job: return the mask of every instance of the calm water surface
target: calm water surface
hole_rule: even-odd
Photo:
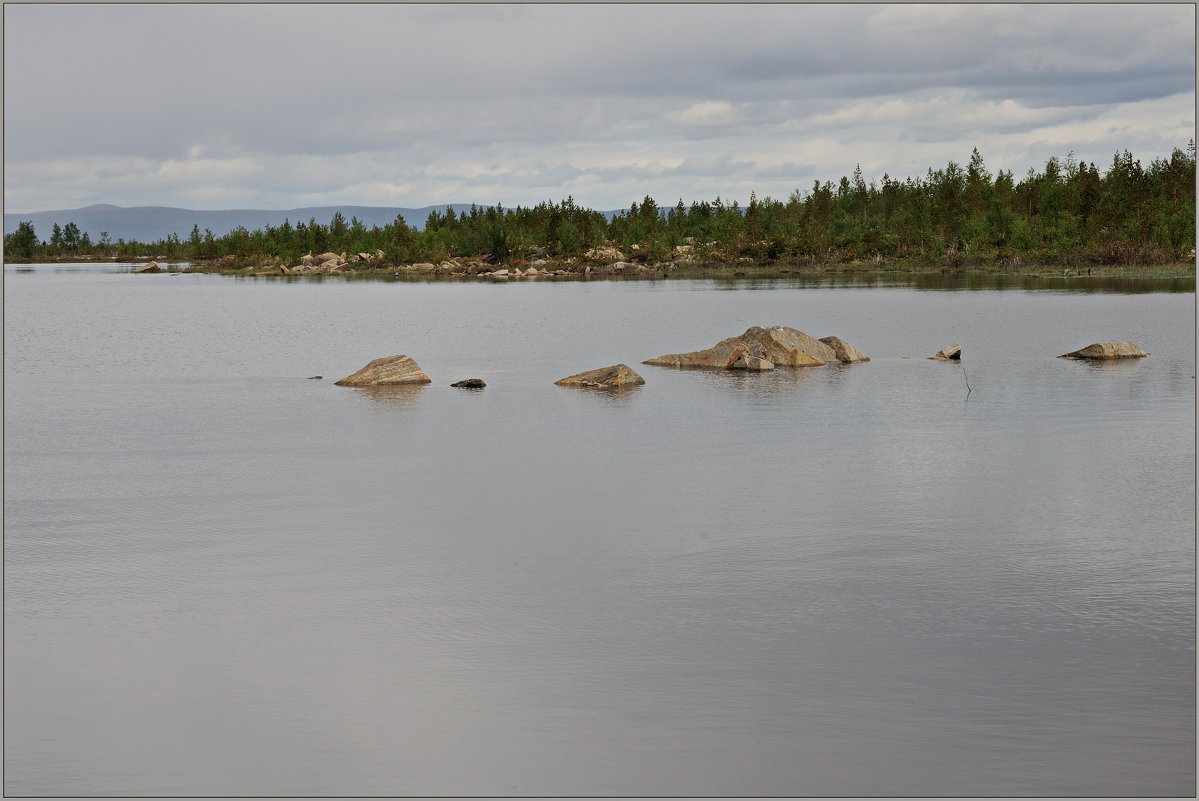
[[[959,291],[812,282],[377,283],[256,281],[197,275],[137,276],[55,265],[5,270],[5,789],[8,795],[1194,795],[1195,777],[1195,294],[1112,290],[1101,284]],[[842,337],[873,357],[871,362],[751,375],[652,368],[641,359],[701,348],[759,323]],[[370,391],[333,386],[372,358],[410,354],[435,381],[427,387]],[[620,361],[635,366],[647,385],[618,395],[558,388],[554,379]],[[1054,358],[1095,341],[1127,339],[1154,355],[1103,366]],[[964,346],[961,365],[923,358],[954,341]],[[467,376],[486,379],[483,392],[449,387]]]

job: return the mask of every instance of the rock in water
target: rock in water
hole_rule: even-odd
[[[148,273],[157,273],[162,270],[155,260],[148,263],[134,269],[132,272],[137,274]]]
[[[558,380],[554,383],[559,386],[610,389],[616,389],[645,384],[644,379],[625,364],[618,364],[613,366],[602,368],[581,373]]]
[[[827,345],[832,348],[836,355],[837,360],[843,363],[853,363],[869,361],[869,357],[864,354],[850,344],[834,336],[821,337],[819,341]]]
[[[775,366],[772,362],[764,358],[746,353],[742,353],[733,360],[728,369],[754,371],[766,371],[773,370]]]
[[[934,360],[961,360],[961,346],[955,343],[942,349],[932,356],[927,358]]]
[[[653,365],[677,367],[709,367],[730,369],[745,355],[752,356],[768,361],[777,366],[797,367],[802,366],[816,366],[839,360],[837,352],[827,344],[793,328],[782,326],[767,327],[750,327],[744,334],[723,340],[707,350],[686,353],[668,354],[642,362]]]
[[[397,355],[373,360],[354,374],[335,382],[335,385],[361,387],[372,386],[431,383],[431,379],[420,369],[416,362],[406,355]]]
[[[469,378],[451,384],[452,387],[481,389],[487,386],[482,379],[474,378]]]
[[[1062,355],[1062,358],[1091,359],[1099,360],[1131,358],[1138,358],[1150,355],[1131,342],[1107,342],[1105,343],[1094,343],[1082,349]]]

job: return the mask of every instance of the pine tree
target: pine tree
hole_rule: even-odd
[[[15,255],[27,258],[32,258],[38,242],[32,221],[23,221],[18,224],[16,231],[4,237],[4,250],[6,255]]]

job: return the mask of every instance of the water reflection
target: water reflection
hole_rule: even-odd
[[[664,372],[682,374],[699,383],[723,391],[730,390],[753,399],[779,398],[808,388],[833,385],[841,382],[849,372],[858,365],[829,364],[820,366],[800,367],[777,367],[772,370],[760,372],[717,368],[679,368],[653,365]]]
[[[1062,361],[1075,362],[1084,365],[1086,369],[1097,370],[1102,370],[1114,372],[1122,370],[1132,370],[1136,369],[1140,366],[1141,358],[1103,359],[1079,359],[1069,358]]]
[[[365,399],[375,407],[386,408],[409,408],[415,405],[426,385],[419,384],[415,385],[397,385],[366,387],[354,387],[350,388],[355,394]]]
[[[1089,293],[1103,292],[1126,294],[1134,294],[1150,292],[1192,292],[1196,289],[1194,277],[1180,278],[1069,276],[1053,274],[955,273],[928,273],[911,275],[909,285],[917,289],[947,291],[1003,290],[1007,289]]]
[[[605,407],[629,407],[643,385],[634,385],[614,388],[582,387],[558,387],[563,390],[578,394],[593,405]]]
[[[291,275],[241,275],[233,277],[245,281],[325,281],[431,284],[450,283],[486,283],[492,286],[502,284],[563,283],[622,284],[653,285],[662,290],[679,289],[678,282],[689,282],[697,289],[742,290],[763,290],[785,288],[815,288],[830,289],[853,288],[911,288],[928,291],[959,291],[1032,290],[1079,293],[1143,294],[1148,293],[1190,293],[1195,291],[1196,285],[1194,276],[1169,278],[1141,277],[1064,276],[1057,274],[1021,274],[978,272],[876,273],[805,273],[782,270],[768,275],[748,276],[732,273],[702,276],[632,275],[590,276],[540,276],[536,278],[498,280],[445,274],[381,273],[354,273]]]
[[[872,273],[805,273],[784,271],[767,276],[739,277],[731,274],[711,277],[705,281],[710,287],[724,290],[790,288],[894,288],[905,287],[929,291],[1042,290],[1087,293],[1108,293],[1135,294],[1155,292],[1195,292],[1195,276],[1167,278],[1145,277],[1109,277],[1082,275],[976,272]]]

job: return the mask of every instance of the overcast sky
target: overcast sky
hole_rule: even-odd
[[[1069,151],[1105,171],[1116,151],[1127,149],[1146,163],[1195,137],[1195,6],[1190,4],[932,5],[559,4],[555,5],[78,5],[6,5],[4,9],[5,211],[61,209],[101,203],[199,208],[280,208],[340,204],[416,207],[444,203],[527,205],[569,197],[595,209],[622,208],[648,194],[664,205],[720,197],[746,202],[751,191],[780,199],[819,180],[837,181],[860,164],[867,179],[919,175],[980,150],[989,168],[1023,173]]]

